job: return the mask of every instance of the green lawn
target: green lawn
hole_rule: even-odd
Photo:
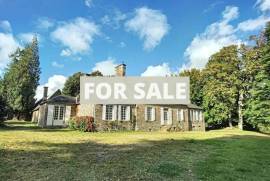
[[[67,129],[40,129],[30,124],[23,122],[8,122],[8,127],[4,128],[0,128],[0,180],[117,180],[220,180],[270,180],[270,136],[265,135],[253,132],[233,130],[228,129],[215,131],[203,132],[179,132],[175,133],[161,132],[122,132],[100,133],[84,133]]]

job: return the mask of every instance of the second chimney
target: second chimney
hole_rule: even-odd
[[[116,76],[121,76],[122,77],[126,75],[126,65],[125,64],[121,64],[115,67]]]
[[[48,87],[44,87],[43,96],[43,100],[47,100],[48,92]]]

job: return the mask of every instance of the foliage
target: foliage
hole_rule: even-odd
[[[238,54],[237,46],[233,46],[225,47],[217,53],[210,57],[209,62],[208,62],[204,71],[206,81],[203,92],[203,105],[205,112],[205,118],[209,124],[228,125],[232,120],[236,113],[237,107],[237,99],[238,91],[237,86],[239,82],[239,69],[238,69],[240,62]]]
[[[203,85],[204,87],[203,75],[202,71],[198,69],[192,69],[190,70],[185,70],[182,72],[180,72],[180,76],[188,76],[190,79],[190,91],[191,101],[194,105],[195,104],[199,106],[202,106],[203,96]]]
[[[85,74],[81,72],[78,72],[69,77],[65,83],[63,90],[63,94],[75,97],[79,95],[80,91],[80,77],[84,75],[85,75]],[[90,74],[87,75],[89,76],[102,76],[102,73],[98,71],[95,71]]]
[[[95,127],[94,118],[90,116],[77,116],[79,117],[74,117],[69,120],[69,128],[82,131],[87,132],[94,132],[96,130]]]
[[[257,60],[259,63],[261,65],[256,68],[260,70],[258,71],[255,77],[255,81],[253,82],[251,90],[249,91],[250,95],[249,100],[247,103],[247,108],[245,112],[248,122],[252,124],[255,127],[259,129],[265,129],[262,127],[268,128],[269,130],[270,124],[270,23],[268,23],[265,32],[266,43],[263,49],[262,57]]]
[[[1,78],[0,79],[0,125],[4,120],[4,118],[7,114],[7,104],[4,96],[3,95],[3,87],[2,83],[3,85]]]
[[[40,71],[39,64],[39,59],[38,42],[36,37],[34,37],[32,43],[26,45],[24,49],[17,49],[11,56],[11,62],[6,71],[4,75],[3,82],[4,90],[3,94],[6,98],[8,105],[12,110],[13,112],[19,119],[22,118],[29,120],[31,115],[31,112],[35,103],[35,99],[34,98],[36,90],[39,81]]]
[[[63,94],[71,96],[72,96],[76,97],[75,96],[79,95],[80,89],[80,77],[84,74],[80,72],[78,72],[69,77],[68,78],[64,85],[63,92]]]

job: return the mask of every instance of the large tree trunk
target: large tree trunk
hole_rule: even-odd
[[[243,130],[243,110],[242,112],[243,104],[243,91],[240,91],[239,99],[238,104],[238,118],[239,116],[238,128],[241,130]]]
[[[232,128],[233,128],[231,116],[231,113],[229,116],[229,121],[228,119],[229,123],[229,127]]]
[[[230,120],[229,118],[229,127],[232,128],[233,127],[232,122],[231,118]]]

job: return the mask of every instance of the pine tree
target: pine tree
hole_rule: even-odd
[[[256,67],[259,70],[256,76],[255,75],[255,80],[250,91],[250,96],[249,100],[247,104],[247,108],[245,112],[247,116],[247,120],[256,128],[261,129],[259,130],[266,129],[270,129],[270,23],[268,23],[264,34],[266,40],[266,44],[262,47],[263,51],[262,56],[258,61],[260,64],[260,66]]]
[[[5,96],[6,94],[8,105],[12,108],[13,112],[19,119],[22,118],[29,120],[30,118],[31,112],[35,102],[34,98],[36,89],[38,85],[40,72],[39,63],[38,41],[36,37],[34,37],[32,43],[27,45],[24,49],[18,49],[15,53],[11,55],[11,62],[4,76]]]

